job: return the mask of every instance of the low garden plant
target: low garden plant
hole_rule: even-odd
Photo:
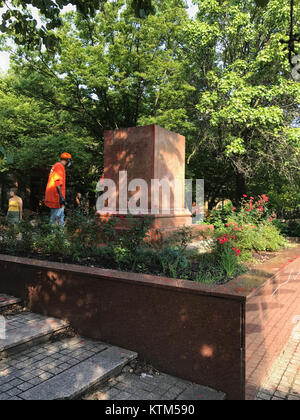
[[[191,241],[191,230],[187,228],[179,229],[177,233],[160,244],[151,243],[147,234],[152,223],[152,217],[142,218],[128,217],[126,230],[116,226],[120,218],[112,217],[102,218],[101,221],[76,211],[69,216],[65,227],[49,226],[48,219],[25,220],[17,226],[9,227],[2,222],[0,226],[0,253],[106,268],[145,273],[212,284],[223,284],[247,270],[242,261],[249,259],[254,251],[277,251],[285,244],[285,240],[275,225],[267,209],[268,197],[262,196],[256,200],[252,197],[244,196],[239,210],[231,206],[222,211],[218,220],[216,211],[213,215],[215,223],[215,245],[210,253],[200,255],[189,249],[188,245]]]
[[[229,276],[232,271],[234,266],[234,262],[237,258],[243,260],[251,260],[253,252],[268,251],[278,251],[282,246],[286,245],[286,240],[274,223],[275,218],[268,209],[268,205],[269,199],[266,195],[262,195],[255,199],[255,197],[244,195],[239,207],[240,208],[236,208],[231,205],[227,205],[227,209],[220,212],[220,218],[218,218],[215,210],[212,216],[215,226],[215,232],[217,243],[217,248],[224,268]]]
[[[117,218],[104,218],[101,223],[96,218],[89,218],[85,215],[80,213],[74,213],[69,218],[64,228],[49,225],[48,219],[26,220],[14,227],[8,227],[3,222],[0,226],[0,253],[15,255],[90,266],[146,273],[179,279],[183,279],[206,283],[225,283],[231,278],[243,271],[238,263],[228,272],[215,249],[210,255],[198,255],[188,249],[188,245],[191,240],[191,232],[189,228],[182,228],[174,235],[158,245],[146,239],[152,222],[151,217],[143,219],[128,218],[129,229],[116,229]]]

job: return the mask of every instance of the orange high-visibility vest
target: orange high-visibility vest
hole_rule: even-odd
[[[52,168],[50,173],[45,195],[45,205],[50,208],[59,208],[63,207],[59,203],[60,199],[59,194],[56,187],[60,186],[63,197],[65,198],[66,194],[66,178],[65,169],[64,165],[58,162]]]

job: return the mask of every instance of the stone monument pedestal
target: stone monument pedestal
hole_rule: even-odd
[[[104,179],[112,180],[116,186],[114,197],[116,205],[116,212],[108,217],[118,217],[117,229],[127,229],[126,213],[138,218],[149,216],[154,217],[150,235],[153,240],[159,236],[172,234],[179,228],[185,226],[191,227],[200,233],[206,230],[202,225],[192,225],[192,213],[184,207],[185,167],[185,137],[167,130],[156,125],[105,131],[104,140]],[[103,210],[97,214],[100,220],[107,220],[107,216]],[[132,213],[130,205],[134,203],[136,213]],[[159,228],[160,234],[156,233]]]

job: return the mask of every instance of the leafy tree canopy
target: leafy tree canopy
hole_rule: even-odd
[[[78,12],[85,16],[94,16],[96,12],[106,0],[16,0],[10,0],[12,1],[0,0],[0,7],[6,6],[6,10],[2,17],[2,21],[0,27],[1,32],[6,33],[13,37],[16,44],[22,45],[27,47],[40,46],[42,42],[47,48],[52,49],[57,46],[57,39],[55,35],[51,30],[59,27],[63,24],[60,15],[63,8],[68,5],[76,6]],[[32,16],[32,12],[29,6],[37,8],[43,18],[43,23],[41,27],[38,27],[38,21]]]
[[[50,51],[59,48],[58,37],[51,31],[62,26],[62,20],[60,15],[64,7],[71,5],[76,7],[77,12],[81,14],[86,20],[94,17],[97,11],[101,10],[103,6],[108,0],[0,0],[0,7],[6,6],[6,10],[2,15],[2,20],[0,26],[1,32],[6,33],[13,37],[16,44],[28,47],[38,47],[43,43]],[[156,12],[151,0],[129,0],[128,2],[137,17],[141,18],[145,18],[150,14]],[[37,21],[33,16],[30,6],[35,8],[39,11],[43,20],[43,24],[40,28]]]
[[[54,54],[49,51],[19,48],[15,56],[9,82],[4,80],[1,89],[6,90],[0,110],[1,132],[5,133],[5,147],[21,168],[23,161],[28,166],[46,164],[50,153],[56,153],[65,138],[70,147],[83,147],[77,152],[89,155],[89,180],[101,174],[104,130],[155,123],[185,135],[187,139],[187,175],[196,178],[205,178],[207,195],[211,204],[223,197],[236,200],[245,192],[269,194],[278,207],[286,203],[291,207],[297,203],[300,183],[299,165],[300,141],[299,129],[290,127],[299,110],[300,84],[293,81],[285,47],[281,40],[288,37],[290,24],[290,1],[271,0],[266,7],[260,7],[251,0],[195,0],[199,7],[196,19],[189,19],[184,0],[153,0],[154,13],[143,19],[136,16],[131,5],[122,0],[103,3],[103,8],[88,19],[83,19],[81,13],[71,12],[62,17],[62,24],[54,34],[59,40],[61,49]],[[8,111],[18,119],[8,124]],[[295,21],[299,20],[300,11],[298,6],[295,10]],[[88,168],[83,165],[82,175]]]
[[[77,12],[87,18],[93,18],[97,11],[101,10],[103,6],[108,0],[0,0],[0,7],[6,6],[7,10],[3,14],[0,26],[0,30],[13,36],[16,43],[25,46],[38,46],[42,43],[50,50],[58,47],[58,40],[52,31],[62,25],[62,20],[60,16],[62,10],[65,6],[72,5],[76,7]],[[128,2],[134,12],[136,17],[141,18],[145,18],[155,12],[154,0],[128,0]],[[29,6],[36,8],[40,13],[44,20],[43,25],[39,28],[36,20],[33,16]],[[270,0],[254,0],[257,4],[263,7],[267,5]]]

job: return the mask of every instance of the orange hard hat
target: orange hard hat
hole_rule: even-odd
[[[61,159],[65,160],[72,159],[72,156],[68,153],[64,153],[61,155]]]

